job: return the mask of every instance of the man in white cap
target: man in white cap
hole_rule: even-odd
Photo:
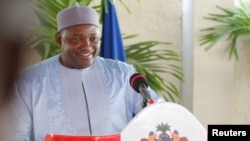
[[[57,14],[58,31],[55,36],[56,42],[61,49],[61,53],[53,57],[43,61],[27,69],[20,73],[20,78],[16,84],[16,97],[15,101],[18,112],[18,119],[19,123],[15,132],[15,136],[18,141],[43,141],[46,133],[59,134],[88,135],[96,135],[115,134],[120,133],[127,124],[142,108],[141,104],[143,97],[130,87],[129,81],[130,76],[137,72],[132,65],[115,60],[107,59],[98,56],[100,49],[100,33],[99,29],[98,16],[95,10],[89,7],[84,7],[76,5],[61,11]],[[152,97],[155,101],[162,100],[162,98],[149,88]]]

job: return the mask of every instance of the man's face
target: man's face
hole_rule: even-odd
[[[97,27],[93,25],[84,24],[80,25],[77,25],[69,27],[56,34],[56,40],[59,45],[61,48],[62,53],[60,57],[60,60],[63,65],[69,68],[75,68],[79,69],[86,68],[90,66],[91,66],[95,59],[98,55],[100,51],[100,33],[98,27]]]

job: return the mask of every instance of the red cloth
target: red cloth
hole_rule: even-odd
[[[82,136],[78,135],[80,136],[74,135],[65,135],[51,134],[47,134],[44,141],[120,141],[120,134],[109,135],[95,136]]]

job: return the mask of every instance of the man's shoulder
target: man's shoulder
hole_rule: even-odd
[[[43,74],[45,75],[47,71],[48,73],[50,69],[55,69],[55,67],[58,62],[58,56],[54,56],[54,57],[49,58],[45,60],[43,60],[33,65],[26,68],[25,68],[19,72],[19,76],[26,77],[32,77],[40,75],[38,74]]]
[[[103,66],[114,68],[118,67],[119,68],[129,68],[133,67],[133,65],[126,62],[125,62],[118,60],[110,59],[101,57],[97,57],[97,60],[99,64],[103,64]]]

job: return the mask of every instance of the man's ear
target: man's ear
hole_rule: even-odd
[[[60,32],[57,32],[55,35],[55,39],[57,44],[61,47],[61,38],[62,40]]]

